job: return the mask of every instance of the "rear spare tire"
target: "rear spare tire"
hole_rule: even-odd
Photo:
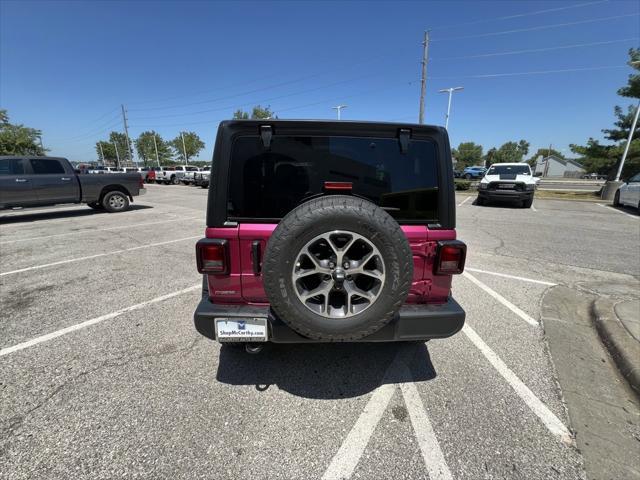
[[[267,243],[263,267],[264,287],[271,306],[277,315],[294,330],[307,337],[318,340],[341,341],[357,340],[372,334],[390,322],[407,297],[413,276],[413,256],[406,237],[398,224],[387,212],[366,200],[351,196],[331,195],[309,201],[297,207],[282,219]]]

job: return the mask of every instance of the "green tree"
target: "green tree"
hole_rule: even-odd
[[[116,165],[116,155],[114,145],[107,141],[98,141],[95,146],[96,150],[97,156],[101,163],[105,165]]]
[[[249,113],[244,111],[240,109],[239,109],[235,111],[233,115],[233,119],[248,119],[249,117]]]
[[[195,132],[189,132],[185,131],[180,133],[177,137],[170,142],[170,144],[174,151],[175,157],[182,163],[186,163],[191,158],[196,157],[205,146],[204,142],[200,138]],[[186,160],[184,154],[186,150]],[[183,146],[183,137],[184,139],[184,149]]]
[[[603,129],[602,131],[607,139],[613,141],[627,140],[633,121],[635,114],[635,105],[629,105],[626,114],[620,106],[614,106],[614,115],[618,118],[613,124],[618,128],[612,129]]]
[[[278,118],[273,112],[270,107],[271,106],[263,107],[261,105],[257,105],[253,107],[251,114],[240,109],[234,112],[233,119],[276,119]]]
[[[524,156],[528,154],[530,143],[524,140],[520,140],[519,142],[515,142],[511,141],[504,144],[498,149],[495,152],[492,159],[492,163],[516,163],[521,162]]]
[[[0,155],[44,155],[48,150],[41,147],[41,131],[39,130],[27,127],[21,124],[10,124],[7,110],[0,110]]]
[[[96,151],[100,159],[107,164],[113,165],[117,167],[120,167],[126,164],[131,164],[132,160],[129,157],[127,150],[127,144],[126,135],[123,133],[112,131],[109,136],[109,140],[105,141],[100,141],[96,143]],[[104,160],[102,157],[100,149],[100,145],[104,154]]]
[[[620,96],[639,99],[640,97],[640,73],[632,73],[629,75],[627,85],[620,88],[617,92]],[[629,57],[628,65],[637,71],[640,72],[640,49],[631,48],[628,53],[630,58]]]
[[[573,152],[581,155],[580,161],[589,173],[607,174],[612,179],[617,170],[617,166],[621,159],[630,131],[636,106],[628,106],[626,113],[621,106],[614,106],[614,114],[617,119],[614,123],[615,128],[606,129],[602,130],[608,140],[618,142],[611,145],[603,145],[593,138],[589,138],[586,145],[571,144],[570,147]],[[640,170],[640,139],[636,138],[631,142],[625,165],[622,172],[622,178],[626,178]],[[640,99],[640,74],[634,72],[628,76],[627,84],[619,89],[617,93],[622,96],[636,99]],[[640,61],[640,49],[631,48],[629,52],[629,64],[635,71],[640,71],[640,63],[633,63]]]
[[[559,151],[552,148],[539,148],[526,162],[533,167],[535,165],[536,161],[539,156],[546,157],[551,155],[557,157],[561,159],[565,159],[565,156]]]
[[[162,165],[166,164],[170,162],[172,157],[171,147],[163,138],[153,130],[142,132],[134,142],[138,156],[142,159],[145,166],[149,164],[156,165],[156,144],[157,146],[158,159]]]
[[[488,150],[484,157],[484,166],[487,167],[496,162],[495,159],[497,151],[495,147]]]
[[[482,165],[483,147],[472,142],[463,142],[459,144],[458,148],[453,150],[453,156],[457,159],[456,169],[462,169],[468,166]]]

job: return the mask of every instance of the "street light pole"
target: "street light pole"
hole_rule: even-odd
[[[440,93],[448,93],[448,104],[445,122],[445,129],[449,130],[448,129],[448,126],[450,114],[451,105],[452,101],[452,96],[453,92],[458,91],[460,91],[464,89],[464,87],[450,87],[452,88],[448,88],[439,90]]]
[[[426,91],[427,69],[428,58],[429,36],[429,31],[424,31],[424,39],[422,44],[423,48],[423,56],[421,64],[422,69],[421,74],[421,90],[419,108],[419,118],[418,123],[423,125],[424,121],[424,107]]]
[[[620,181],[620,178],[625,161],[632,141],[633,135],[635,131],[637,125],[640,112],[640,100],[637,106],[635,114],[624,151],[621,161],[619,165],[615,179],[616,182]]]
[[[185,144],[183,132],[181,132],[182,143],[183,145],[183,150],[185,162],[185,167],[187,164],[187,156]]]
[[[102,142],[99,142],[98,145],[99,145],[102,161],[103,166],[105,166],[105,158],[102,145]]]
[[[156,136],[155,132],[153,137],[154,141],[154,144],[156,156],[157,162],[157,166],[160,167],[159,157],[158,153],[156,137]]]
[[[120,158],[118,150],[117,144],[114,140],[113,144],[115,148],[117,164],[116,162],[116,168],[119,169],[120,167]]]
[[[347,105],[338,105],[334,107],[331,108],[334,109],[337,111],[337,120],[341,120],[341,110],[348,107]]]

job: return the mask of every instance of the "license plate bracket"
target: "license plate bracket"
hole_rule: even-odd
[[[229,318],[215,318],[215,324],[216,338],[220,343],[233,342],[264,342],[268,341],[268,330],[267,319],[263,317],[237,317],[235,318],[231,317]]]

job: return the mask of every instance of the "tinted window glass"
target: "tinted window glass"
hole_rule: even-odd
[[[524,164],[525,165],[499,165],[491,166],[486,175],[512,174],[517,174],[530,175],[530,169],[528,165]]]
[[[0,175],[20,175],[24,174],[24,166],[21,159],[0,159]]]
[[[263,147],[262,140],[257,137],[239,137],[234,143],[230,171],[228,214],[230,218],[281,218],[298,205],[303,199],[322,193],[325,181],[352,182],[354,194],[367,198],[383,208],[396,219],[408,221],[437,221],[437,176],[436,143],[429,141],[410,140],[407,153],[401,153],[398,139],[342,137],[287,137],[275,136],[268,151]]]
[[[31,159],[30,161],[32,169],[35,174],[64,174],[65,171],[62,165],[58,160],[46,159]]]

